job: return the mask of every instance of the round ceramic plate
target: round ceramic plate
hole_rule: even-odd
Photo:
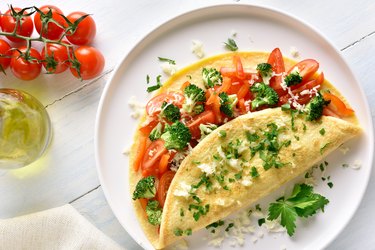
[[[162,73],[158,56],[175,60],[179,69],[199,60],[191,51],[192,40],[202,41],[205,55],[209,56],[225,52],[224,43],[230,37],[234,38],[240,50],[247,51],[270,51],[276,47],[280,48],[284,55],[291,58],[290,51],[292,47],[297,48],[301,59],[314,58],[320,62],[320,68],[325,74],[326,78],[338,88],[355,110],[365,134],[344,146],[351,149],[345,155],[339,150],[328,157],[329,166],[323,173],[318,171],[318,181],[315,190],[331,200],[324,211],[313,218],[298,220],[296,234],[291,238],[285,233],[268,233],[264,228],[256,226],[253,233],[244,234],[243,247],[247,249],[279,249],[283,246],[288,249],[321,249],[329,244],[347,224],[359,205],[367,185],[372,164],[373,142],[373,134],[370,111],[364,94],[348,65],[331,43],[314,29],[297,19],[279,11],[257,6],[235,4],[208,7],[192,11],[179,16],[165,23],[150,33],[135,46],[124,58],[114,72],[110,81],[107,85],[101,99],[97,117],[95,141],[98,173],[105,195],[114,213],[127,232],[145,249],[152,248],[139,225],[132,208],[128,180],[128,157],[122,152],[132,144],[133,137],[138,121],[132,118],[128,101],[134,95],[139,102],[145,103],[150,96],[146,92],[146,76],[149,75],[152,81],[159,74],[163,75],[162,81],[168,78]],[[187,239],[189,246],[194,249],[204,249],[215,248],[207,244],[210,238],[208,230],[202,230]],[[229,237],[222,242],[222,250],[231,245],[240,247],[239,237]],[[265,204],[283,193],[286,187],[282,187],[279,191],[262,200],[260,204]],[[330,181],[335,185],[331,188],[327,186],[327,181],[322,181],[320,176],[326,177],[330,176]],[[360,169],[355,170],[349,166],[359,166]],[[341,166],[345,163],[349,164],[348,169]]]

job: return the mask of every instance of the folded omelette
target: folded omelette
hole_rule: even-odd
[[[252,204],[269,194],[285,183],[304,173],[312,166],[323,159],[343,143],[360,133],[361,128],[350,122],[333,117],[325,116],[318,122],[306,122],[303,116],[292,117],[288,112],[283,111],[279,108],[260,111],[241,116],[223,125],[209,135],[192,150],[182,163],[171,184],[164,207],[159,240],[156,248],[163,248],[181,237],[176,236],[176,232],[196,231],[231,214],[235,211]],[[321,130],[325,131],[323,136]],[[221,134],[226,134],[225,138]]]
[[[306,172],[312,166],[323,159],[342,144],[361,132],[354,114],[343,119],[324,115],[316,121],[308,121],[304,115],[290,108],[271,107],[261,110],[241,115],[221,125],[203,139],[193,148],[189,152],[178,168],[169,187],[163,208],[160,226],[150,225],[145,210],[145,206],[137,200],[132,201],[140,223],[147,237],[156,249],[164,248],[177,240],[209,225],[244,207],[251,205],[271,193],[285,183]],[[203,87],[201,74],[202,68],[210,66],[214,68],[227,67],[231,66],[233,54],[230,53],[205,59],[176,73],[165,83],[158,93],[167,93],[171,91],[179,91],[187,79],[198,86]],[[241,52],[243,67],[255,69],[258,64],[267,61],[268,53],[258,52]],[[139,150],[141,132],[137,130],[130,156],[130,166],[137,164],[136,156]],[[133,194],[139,180],[143,177],[141,173],[130,168],[130,189]],[[320,89],[326,89],[346,102],[337,90],[325,80]],[[290,68],[296,63],[291,60],[284,59],[286,69]],[[141,123],[147,122],[146,114]]]

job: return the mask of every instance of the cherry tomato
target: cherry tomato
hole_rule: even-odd
[[[38,33],[41,34],[41,31],[43,37],[53,40],[57,40],[60,38],[64,31],[65,30],[54,23],[50,22],[49,22],[47,26],[47,29],[42,31],[42,20],[43,18],[39,12],[36,12],[34,17],[34,21],[35,27]],[[58,7],[51,5],[46,5],[39,8],[41,12],[45,14],[49,13],[49,11],[51,11],[53,20],[60,24],[62,26],[66,28],[67,24],[65,20],[60,14],[64,14],[63,13]]]
[[[292,90],[293,95],[300,95],[301,92],[305,90],[309,90],[315,88],[319,89],[321,87],[316,87],[320,85],[324,82],[324,76],[323,72],[315,79],[313,79],[307,82],[302,84],[298,84],[299,87],[295,89]],[[284,94],[286,95],[280,97],[279,100],[279,105],[281,105],[287,103],[289,98],[292,97],[288,94]],[[302,103],[306,100],[305,96],[303,96],[304,100],[299,98],[298,103],[303,104],[305,103]],[[307,102],[308,101],[312,98],[308,98]]]
[[[18,78],[24,80],[32,80],[36,78],[40,74],[42,65],[40,61],[41,61],[41,56],[39,52],[34,48],[30,48],[29,54],[31,58],[27,60],[18,52],[20,51],[24,53],[26,50],[26,46],[22,46],[13,52],[11,60],[10,67],[14,75]]]
[[[306,59],[297,63],[297,64],[290,68],[287,74],[290,74],[297,66],[300,75],[302,78],[303,79],[302,82],[305,82],[309,80],[315,73],[319,68],[319,64],[316,60],[312,59]]]
[[[173,91],[166,93],[162,93],[152,98],[146,105],[146,111],[149,116],[153,116],[158,114],[160,112],[162,104],[165,101],[169,103],[172,103],[180,108],[181,108],[185,98],[184,95],[178,92],[171,92]]]
[[[141,163],[142,175],[146,177],[152,175],[157,176],[159,171],[159,162],[162,155],[168,152],[164,145],[164,141],[161,139],[159,139],[154,141],[148,146],[144,155]]]
[[[170,171],[166,171],[162,176],[159,181],[159,182],[157,190],[157,199],[161,207],[163,207],[165,202],[168,190],[171,183],[174,177],[175,173],[176,172]]]
[[[214,124],[215,122],[215,116],[213,111],[211,110],[206,110],[200,114],[196,116],[195,116],[193,120],[187,123],[187,125],[191,132],[192,136],[192,138],[199,139],[201,135],[199,127],[200,124],[205,124],[210,123]]]
[[[350,109],[351,108],[346,107],[345,103],[338,97],[330,93],[326,93],[323,93],[323,98],[330,101],[330,103],[327,107],[332,111],[338,115],[340,117],[344,117],[349,116],[354,114],[354,110]]]
[[[43,61],[43,65],[45,69],[46,69],[48,73],[55,73],[55,74],[63,72],[69,67],[68,59],[68,50],[66,46],[59,44],[51,43],[47,43],[45,47],[43,49],[41,54]]]
[[[12,54],[11,47],[5,40],[1,39],[0,40],[0,65],[3,70],[7,69],[10,63],[11,59],[12,58],[10,58]]]
[[[76,58],[80,64],[80,74],[82,79],[85,80],[93,78],[99,75],[102,71],[104,67],[105,61],[104,57],[103,56],[100,51],[99,51],[93,47],[87,46],[82,46],[80,47],[74,51],[74,54]],[[76,69],[71,65],[70,69],[72,73],[75,77],[79,78],[79,75]]]
[[[86,45],[90,44],[93,40],[96,34],[96,26],[95,22],[91,16],[87,16],[78,24],[77,28],[73,34],[69,34],[65,37],[73,44],[78,45]],[[71,12],[67,17],[68,20],[73,23],[78,19],[87,14],[83,12]]]
[[[282,79],[282,75],[281,74],[286,71],[285,70],[284,62],[282,54],[279,48],[275,48],[270,54],[268,59],[268,63],[271,64],[272,68],[273,71],[276,75],[271,78],[270,81],[270,85],[279,95],[280,96],[286,93],[287,92],[283,90],[281,86]]]
[[[26,16],[28,17],[23,17],[20,21],[19,25],[18,25],[16,33],[19,35],[29,37],[32,35],[33,31],[33,22],[30,16]],[[16,26],[16,19],[12,16],[11,15],[11,11],[9,8],[9,10],[5,12],[5,14],[1,16],[1,20],[2,30],[5,32],[13,32]],[[7,36],[8,39],[13,42],[20,43],[18,42],[23,42],[24,40],[20,38],[10,37],[12,36]],[[16,7],[12,8],[17,12],[18,12],[22,9]],[[24,14],[27,14],[27,11],[25,11]]]

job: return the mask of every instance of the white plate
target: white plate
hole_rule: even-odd
[[[321,249],[329,244],[347,224],[359,205],[367,185],[371,170],[373,154],[373,133],[371,117],[366,98],[348,65],[330,42],[315,30],[301,21],[284,13],[267,8],[240,4],[214,6],[200,9],[179,16],[165,23],[150,33],[130,51],[116,69],[101,98],[97,116],[95,141],[97,164],[100,180],[106,197],[114,213],[122,225],[140,246],[148,249],[152,248],[139,225],[132,208],[128,184],[128,157],[122,154],[123,149],[131,145],[137,121],[130,117],[131,110],[128,104],[129,98],[135,95],[138,100],[145,103],[149,97],[146,92],[146,75],[150,74],[152,80],[162,72],[157,57],[167,57],[175,60],[180,68],[197,61],[196,56],[191,53],[191,45],[193,38],[202,41],[207,56],[225,52],[223,44],[235,31],[236,35],[235,39],[240,50],[259,51],[269,51],[278,46],[285,56],[290,56],[289,51],[292,46],[298,48],[302,58],[314,58],[320,62],[320,68],[324,71],[325,75],[344,95],[355,110],[365,134],[348,144],[350,151],[345,155],[338,151],[329,157],[329,168],[325,175],[330,175],[334,186],[331,190],[325,182],[319,182],[316,189],[330,200],[325,212],[313,218],[298,221],[296,236],[290,238],[285,234],[266,234],[254,244],[252,240],[260,235],[247,235],[244,247],[255,249],[279,249],[282,245],[289,249]],[[203,230],[188,239],[190,246],[195,249],[208,249],[207,242],[201,238],[208,233]],[[354,164],[357,159],[363,164],[360,170],[340,167],[342,163]],[[223,249],[230,245],[230,240],[225,240]]]

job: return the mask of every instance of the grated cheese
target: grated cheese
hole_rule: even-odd
[[[181,182],[179,186],[180,186],[180,189],[176,189],[173,194],[175,195],[175,196],[188,198],[190,195],[191,189],[192,189],[190,185],[186,184],[185,182]]]
[[[291,54],[293,58],[299,58],[300,56],[300,54],[297,48],[293,46],[291,46],[290,49],[290,54]]]
[[[137,101],[135,96],[131,96],[128,102],[129,107],[131,108],[133,112],[129,115],[133,118],[136,119],[140,118],[140,117],[143,113],[145,106],[144,104]]]
[[[177,71],[178,69],[176,65],[166,62],[164,62],[160,65],[163,71],[166,75],[170,76],[174,75]]]
[[[203,58],[205,55],[205,54],[203,50],[203,43],[201,41],[197,40],[192,40],[192,45],[191,50],[193,53],[194,54],[199,58]]]
[[[197,166],[200,170],[208,175],[208,176],[213,174],[214,172],[215,174],[216,169],[216,165],[214,164],[201,164]]]

